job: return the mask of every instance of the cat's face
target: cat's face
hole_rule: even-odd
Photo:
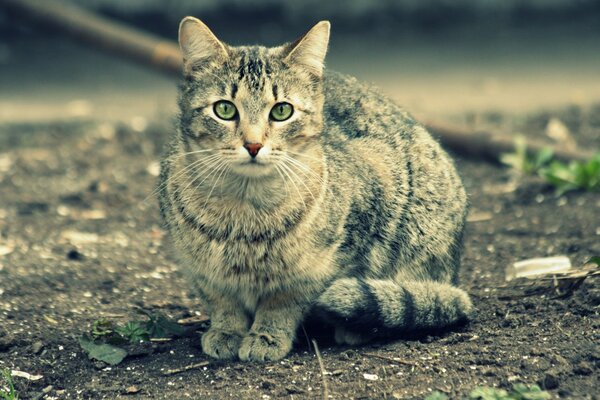
[[[300,158],[314,148],[316,138],[322,127],[323,92],[322,87],[323,64],[329,36],[329,22],[320,22],[295,43],[274,48],[254,47],[229,47],[218,40],[203,23],[194,18],[186,17],[180,27],[180,43],[184,57],[185,79],[181,93],[180,104],[183,139],[188,152],[196,151],[199,158],[221,162],[233,173],[248,177],[258,177],[276,174],[279,166],[290,158]]]

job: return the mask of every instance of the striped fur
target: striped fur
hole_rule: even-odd
[[[190,280],[208,306],[212,326],[202,339],[204,352],[222,359],[277,360],[290,351],[299,324],[309,315],[317,315],[336,325],[336,341],[356,344],[378,336],[453,325],[466,319],[472,308],[468,295],[456,286],[467,197],[450,158],[418,123],[379,92],[359,83],[353,78],[322,70],[329,30],[328,23],[320,23],[295,43],[274,48],[229,46],[219,42],[200,21],[187,17],[183,22],[180,38],[185,61],[185,78],[181,86],[179,127],[162,165],[158,190],[162,216]],[[269,109],[280,100],[291,103],[296,111],[285,123],[268,120]],[[211,106],[218,100],[234,102],[239,116],[233,121],[219,121]],[[253,161],[243,147],[244,140],[264,144]]]

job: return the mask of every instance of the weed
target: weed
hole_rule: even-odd
[[[0,372],[0,399],[5,400],[18,400],[18,396],[15,390],[11,372],[8,368],[3,368]]]
[[[549,393],[541,390],[539,386],[534,384],[535,385],[515,384],[510,392],[506,390],[492,387],[478,387],[472,390],[469,394],[468,399],[473,400],[545,400],[551,397]],[[425,400],[447,400],[448,396],[438,391],[435,391],[426,397]]]
[[[543,149],[536,153],[528,151],[525,139],[519,135],[515,140],[515,149],[513,153],[506,153],[501,155],[500,161],[504,164],[523,174],[533,175],[537,174],[556,189],[557,194],[561,195],[569,191],[575,190],[600,191],[600,153],[596,154],[592,159],[586,162],[577,161],[573,161],[567,164],[558,160],[554,159],[554,155],[552,150],[548,148]]]
[[[154,338],[168,338],[182,336],[186,333],[185,329],[162,314],[153,314],[143,310],[138,311],[148,319],[145,321],[129,321],[123,325],[119,325],[105,319],[96,320],[92,325],[90,332],[83,335],[79,339],[80,346],[86,351],[90,359],[94,359],[102,361],[112,365],[118,364],[126,357],[128,353],[125,347],[131,345],[142,342],[146,342]]]
[[[535,174],[550,163],[554,156],[553,150],[549,148],[545,148],[536,153],[531,153],[527,148],[527,144],[525,138],[522,136],[517,136],[514,141],[515,149],[513,153],[505,153],[500,156],[500,161],[504,164],[523,174]]]
[[[572,190],[600,191],[600,152],[587,162],[581,162],[573,161],[568,164],[563,163],[559,161],[553,161],[546,167],[539,171],[542,177],[556,188],[559,195]]]

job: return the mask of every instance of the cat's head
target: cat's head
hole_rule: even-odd
[[[180,22],[179,41],[184,60],[184,80],[180,93],[181,131],[188,152],[194,151],[205,156],[214,155],[226,163],[235,174],[250,177],[264,176],[276,173],[277,166],[286,156],[300,159],[307,153],[307,158],[316,145],[315,140],[320,133],[323,123],[323,90],[322,85],[324,62],[328,44],[330,23],[326,21],[319,22],[309,31],[295,42],[272,48],[256,46],[233,47],[222,43],[198,18],[186,17]]]

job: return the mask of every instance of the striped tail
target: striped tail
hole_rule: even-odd
[[[387,336],[391,334],[423,330],[435,330],[466,322],[474,309],[467,293],[460,289],[449,284],[432,281],[411,281],[400,283],[390,280],[344,278],[335,281],[317,300],[314,311],[316,315],[344,330],[370,336]]]

